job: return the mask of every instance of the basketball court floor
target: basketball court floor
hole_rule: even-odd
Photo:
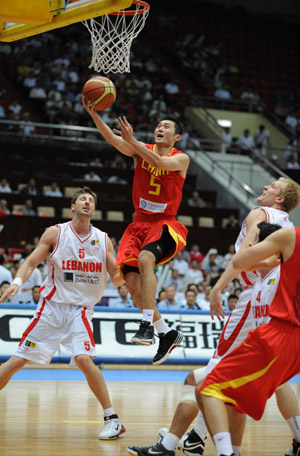
[[[148,445],[156,442],[158,430],[162,427],[168,427],[170,423],[180,395],[182,382],[190,369],[186,365],[183,371],[180,367],[168,366],[164,369],[154,369],[150,366],[133,367],[129,365],[105,367],[102,371],[108,385],[114,408],[121,418],[127,432],[116,441],[101,441],[96,437],[103,426],[103,417],[101,408],[90,391],[81,371],[63,366],[58,368],[52,365],[49,369],[26,368],[18,372],[0,394],[0,456],[97,456],[120,456],[127,455],[126,447],[130,445]],[[291,446],[292,437],[289,428],[279,414],[274,397],[268,401],[263,419],[258,423],[248,417],[242,456],[283,456],[286,448]],[[292,379],[292,386],[298,398],[300,398],[300,375]],[[205,453],[208,456],[215,456],[214,446],[208,436]]]

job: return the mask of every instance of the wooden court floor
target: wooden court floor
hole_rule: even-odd
[[[148,445],[156,442],[157,432],[160,427],[169,427],[181,389],[181,382],[165,382],[153,382],[149,381],[135,382],[107,382],[115,409],[122,419],[127,431],[122,437],[115,441],[98,441],[97,436],[103,425],[102,410],[84,381],[30,381],[12,380],[0,394],[0,456],[118,456],[128,455],[126,449],[128,445]],[[271,398],[268,402],[264,416],[260,423],[248,418],[242,451],[243,456],[283,456],[286,448],[290,448],[292,437],[289,428],[277,410],[275,399]],[[208,456],[215,456],[214,446],[208,437],[205,453]],[[292,384],[298,398],[300,394],[299,384]]]

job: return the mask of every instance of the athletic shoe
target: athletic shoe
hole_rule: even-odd
[[[178,447],[182,449],[183,453],[188,456],[194,456],[192,455],[202,456],[204,452],[205,444],[205,443],[196,432],[192,429],[190,432],[186,433],[178,443],[179,444]]]
[[[133,344],[150,345],[155,344],[154,329],[154,328],[149,321],[146,321],[142,320],[140,324],[139,330],[138,330],[136,334],[132,337],[131,342]]]
[[[300,456],[300,443],[293,439],[293,448],[286,450],[285,455],[286,456]]]
[[[159,347],[157,352],[153,359],[152,364],[157,365],[161,364],[167,359],[168,359],[173,349],[178,346],[182,342],[183,338],[183,334],[179,331],[175,330],[172,330],[165,334],[159,334]]]
[[[149,446],[140,447],[136,447],[132,446],[127,448],[128,453],[133,456],[175,456],[175,451],[169,450],[167,450],[161,443],[157,443]]]
[[[99,437],[99,439],[104,440],[112,440],[117,438],[123,433],[127,431],[124,427],[116,414],[114,414],[107,417],[104,417],[104,429],[100,432]]]

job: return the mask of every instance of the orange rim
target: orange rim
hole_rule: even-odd
[[[114,12],[108,13],[110,15],[129,15],[127,16],[138,14],[143,14],[149,10],[150,9],[150,5],[146,2],[142,0],[133,0],[132,4],[137,4],[142,6],[144,8],[137,10],[122,10]],[[75,3],[79,1],[80,0],[69,0],[69,3]]]
[[[142,0],[133,0],[132,4],[136,4],[141,6],[144,8],[137,10],[122,10],[110,13],[108,14],[111,15],[123,15],[132,16],[136,14],[143,14],[149,10],[150,9],[150,5],[146,2]]]

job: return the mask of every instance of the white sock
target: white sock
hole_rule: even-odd
[[[111,406],[110,408],[104,409],[104,417],[107,417],[115,414],[114,410]]]
[[[207,427],[201,411],[199,411],[194,428],[194,430],[199,436],[203,441],[205,441],[207,434]]]
[[[286,420],[291,429],[295,439],[298,442],[300,442],[300,416],[296,416]]]
[[[161,442],[164,447],[168,450],[170,451],[174,451],[176,447],[179,440],[179,436],[178,438],[175,434],[169,433],[167,433]]]
[[[153,320],[154,310],[150,309],[144,309],[143,312],[143,320],[145,321],[149,321],[152,325]]]
[[[224,455],[228,456],[227,455],[231,456],[233,452],[231,441],[230,433],[228,432],[221,432],[214,435],[213,438],[216,447],[217,455],[219,456]]]
[[[232,448],[233,448],[233,452],[236,456],[240,456],[241,446],[237,446],[233,445]]]
[[[169,326],[168,326],[165,321],[161,316],[161,318],[153,323],[153,324],[156,329],[158,334],[162,333],[165,334],[169,332],[170,330]]]

